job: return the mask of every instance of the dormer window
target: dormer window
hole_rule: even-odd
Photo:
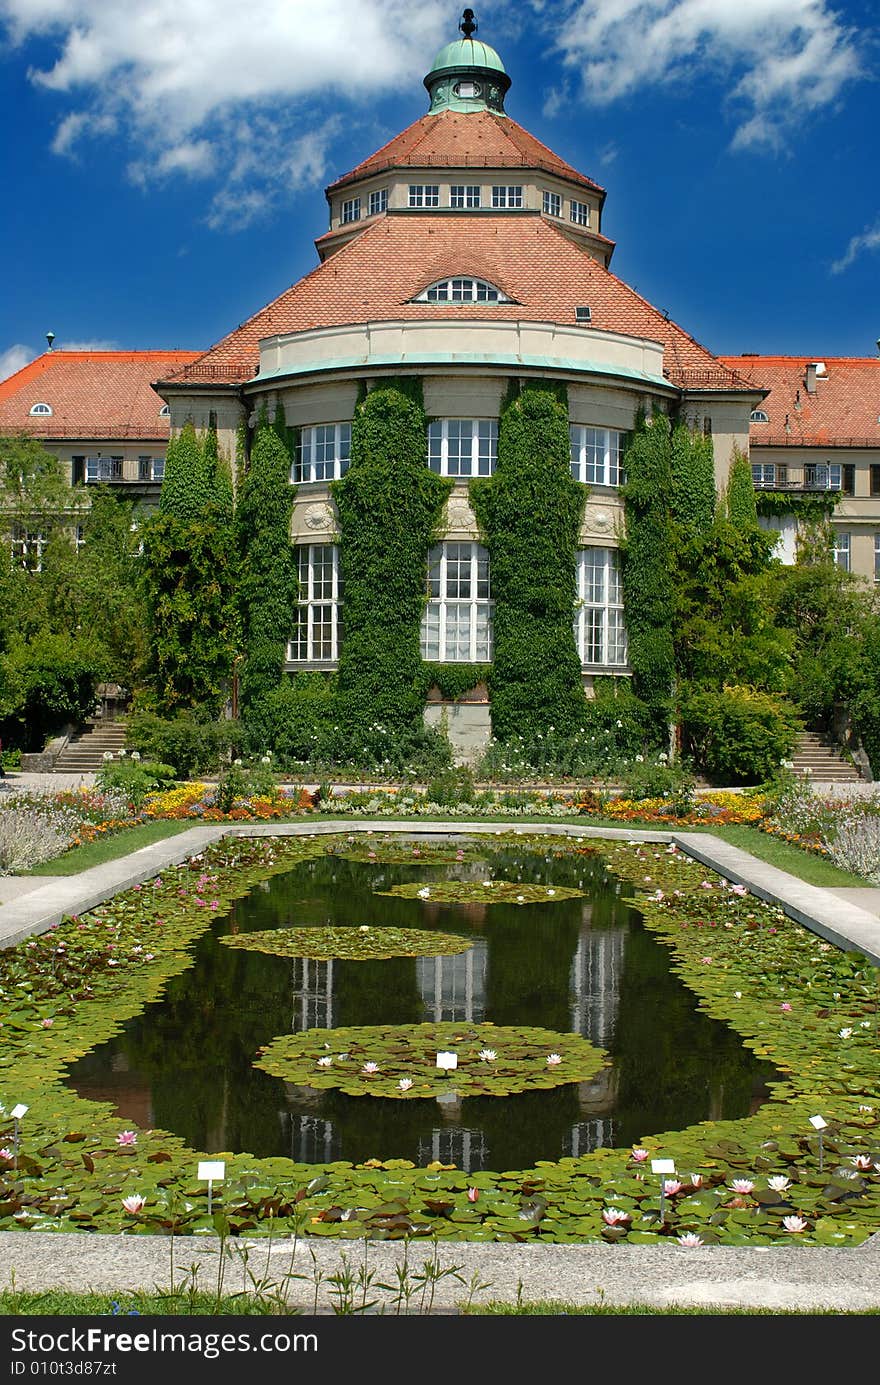
[[[763,410],[757,409],[750,412],[750,422],[757,423],[769,423],[769,415]]]
[[[159,415],[160,418],[170,418],[171,413],[170,406],[166,403],[160,408]]]
[[[461,303],[479,302],[484,303],[505,303],[511,301],[503,292],[489,282],[474,278],[461,276],[439,281],[423,290],[413,301],[420,302],[438,302]]]
[[[31,416],[44,417],[49,417],[53,415],[53,409],[46,402],[38,402],[33,405],[29,411]]]

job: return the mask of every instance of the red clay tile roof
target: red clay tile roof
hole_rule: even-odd
[[[118,352],[57,350],[43,354],[0,384],[0,432],[25,432],[48,439],[168,439],[169,418],[159,416],[164,403],[152,387],[152,382],[161,376],[176,371],[196,359],[199,353],[179,350]],[[30,408],[37,403],[49,404],[52,416],[30,416]]]
[[[325,327],[391,320],[513,320],[574,325],[577,305],[590,305],[593,329],[654,340],[665,345],[664,368],[671,382],[689,389],[737,389],[743,386],[736,374],[539,214],[511,212],[442,215],[390,212],[175,376],[173,383],[250,380],[258,369],[260,339]],[[491,281],[513,300],[509,305],[414,303],[411,299],[432,282],[453,275],[471,275]]]
[[[445,110],[436,114],[423,116],[352,170],[330,184],[326,190],[328,195],[351,183],[393,167],[436,168],[462,167],[542,169],[605,195],[604,190],[595,182],[576,170],[512,119],[486,111],[467,113]]]
[[[750,423],[750,441],[753,445],[798,446],[880,446],[880,358],[833,358],[820,356],[725,356],[721,358],[727,366],[771,392],[758,407],[769,415],[769,423]],[[816,394],[808,393],[805,382],[806,365],[824,362],[827,374],[818,377]]]

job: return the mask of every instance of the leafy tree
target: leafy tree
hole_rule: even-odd
[[[749,459],[739,448],[735,447],[727,484],[726,499],[727,516],[731,524],[741,532],[749,534],[757,525],[757,512],[755,492]]]
[[[96,684],[106,676],[106,667],[101,654],[88,639],[76,639],[69,635],[43,632],[30,640],[16,639],[0,660],[0,721],[4,742],[28,750],[41,750],[46,737],[60,730],[65,723],[76,723],[85,719],[94,708]]]

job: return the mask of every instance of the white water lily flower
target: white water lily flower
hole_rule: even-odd
[[[752,1192],[755,1186],[753,1181],[749,1179],[743,1179],[740,1178],[732,1180],[730,1185],[733,1191],[742,1194],[748,1194]]]
[[[317,1065],[323,1067],[329,1067],[333,1061],[332,1056],[327,1055],[317,1058]]]
[[[413,1084],[413,1080],[408,1078],[403,1078],[398,1081],[398,1086],[401,1091],[406,1091],[412,1088]]]
[[[126,1197],[122,1200],[122,1205],[125,1210],[133,1215],[137,1215],[144,1207],[146,1200],[142,1195],[137,1194],[133,1194]]]
[[[807,1221],[798,1215],[791,1215],[782,1218],[782,1225],[785,1230],[791,1233],[800,1233],[806,1230],[808,1225]]]
[[[560,1054],[554,1052],[547,1056],[546,1063],[549,1066],[555,1066],[561,1064],[562,1058]]]
[[[845,1040],[848,1039],[852,1036],[853,1032],[852,1028],[847,1027],[841,1028],[838,1032],[840,1037]]]
[[[364,1063],[361,1070],[364,1075],[372,1075],[378,1072],[379,1068],[377,1063],[370,1061]]]
[[[791,1180],[787,1177],[783,1175],[774,1175],[767,1179],[768,1187],[772,1190],[778,1192],[784,1192],[791,1184]]]
[[[704,1245],[704,1242],[700,1236],[692,1232],[687,1232],[677,1238],[679,1245],[689,1248],[696,1248]]]
[[[497,1055],[495,1050],[490,1048],[484,1048],[479,1052],[478,1057],[483,1061],[493,1061],[496,1059]]]
[[[422,899],[428,899],[430,896],[430,890],[426,887],[424,887],[417,892],[418,897]]]

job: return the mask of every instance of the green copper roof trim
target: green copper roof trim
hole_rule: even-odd
[[[453,68],[457,69],[473,67],[493,70],[504,74],[506,70],[500,57],[494,49],[481,41],[473,39],[461,39],[450,42],[438,52],[429,71],[429,75],[447,69]]]
[[[472,365],[498,367],[509,369],[530,369],[581,374],[594,374],[625,379],[663,389],[667,392],[678,392],[678,387],[671,384],[669,380],[623,366],[615,366],[593,361],[581,361],[543,356],[455,352],[457,353],[425,353],[410,357],[405,354],[382,356],[360,356],[340,358],[277,370],[255,376],[245,382],[246,386],[268,383],[284,378],[354,369],[368,372],[375,368],[384,367],[413,369],[427,365]]]

